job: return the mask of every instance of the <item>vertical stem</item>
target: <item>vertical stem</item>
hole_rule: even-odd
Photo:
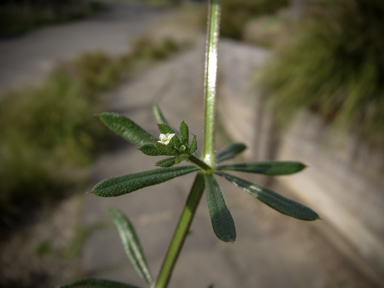
[[[217,55],[219,35],[220,11],[220,0],[210,0],[208,16],[207,31],[206,53],[205,58],[205,115],[204,132],[203,155],[203,159],[210,167],[214,168],[215,163],[214,154],[214,142],[215,120],[215,103],[216,93],[217,71]]]
[[[211,170],[215,166],[214,150],[215,114],[216,82],[217,80],[217,54],[219,35],[220,9],[220,0],[209,0],[209,5],[206,49],[205,62],[205,90],[204,88],[205,108],[204,137],[203,150],[203,161],[206,163],[198,163],[208,165],[202,165],[204,170]],[[172,272],[187,235],[205,187],[204,178],[204,172],[200,172],[196,177],[187,200],[167,252],[154,288],[166,288],[170,280]],[[199,160],[192,157],[190,161],[195,162]]]
[[[202,195],[204,191],[205,186],[204,181],[204,176],[201,172],[196,177],[187,200],[179,220],[177,227],[175,231],[167,252],[166,256],[164,260],[158,277],[154,288],[167,288],[172,272],[189,230],[191,224],[195,214]]]

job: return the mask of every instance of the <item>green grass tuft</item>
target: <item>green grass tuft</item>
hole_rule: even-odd
[[[165,59],[171,55],[175,53],[188,46],[188,43],[178,43],[169,38],[166,38],[159,42],[155,42],[148,38],[144,37],[137,39],[133,44],[132,53],[132,57],[138,60],[145,60],[156,61]]]
[[[260,84],[276,110],[275,114],[280,123],[286,123],[300,108],[308,108],[324,116],[327,121],[346,131],[353,132],[374,145],[383,145],[384,103],[384,49],[384,26],[382,22],[384,15],[384,1],[346,0],[339,0],[332,2],[325,2],[312,7],[311,13],[288,43],[283,43],[259,80]]]
[[[43,240],[34,247],[34,252],[36,255],[37,256],[43,258],[41,257],[46,257],[52,255],[54,251],[51,241],[47,240]]]
[[[124,62],[115,59],[100,51],[101,52],[97,52],[85,54],[77,59],[74,63],[75,74],[80,83],[81,87],[88,93],[96,93],[103,90],[109,89],[113,87],[121,80],[124,69]]]
[[[37,88],[28,87],[6,95],[0,106],[0,181],[1,185],[0,204],[1,214],[19,214],[24,206],[19,203],[38,205],[45,201],[59,197],[69,185],[82,179],[75,172],[91,162],[92,157],[100,148],[106,137],[106,133],[101,123],[92,114],[101,111],[102,104],[99,98],[85,92],[73,76],[62,70],[56,70],[45,84]]]
[[[16,91],[7,93],[1,101],[0,111],[0,227],[9,225],[25,216],[25,209],[36,208],[45,203],[53,203],[73,190],[85,181],[84,169],[91,163],[97,152],[107,145],[109,131],[94,115],[106,111],[106,103],[99,94],[114,87],[125,77],[143,62],[148,63],[163,59],[180,50],[184,45],[169,39],[155,43],[143,37],[135,44],[132,52],[116,58],[111,57],[102,52],[84,54],[72,62],[64,63],[55,69],[44,83],[38,87],[23,87]]]

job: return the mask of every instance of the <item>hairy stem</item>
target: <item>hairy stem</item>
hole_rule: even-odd
[[[204,91],[205,95],[205,115],[204,132],[203,155],[203,159],[210,167],[214,168],[215,163],[214,154],[215,111],[215,106],[217,74],[217,55],[219,35],[220,11],[220,0],[210,0],[207,28],[207,37],[205,61],[205,87]]]
[[[193,155],[190,155],[188,158],[189,161],[195,164],[201,168],[206,171],[210,171],[213,169],[209,166],[203,161]]]
[[[154,288],[166,288],[170,280],[172,272],[189,230],[191,224],[205,187],[204,180],[204,176],[201,172],[196,177],[187,200],[172,239],[155,285]]]
[[[214,150],[215,114],[216,83],[217,73],[217,54],[219,34],[220,8],[220,0],[209,0],[209,8],[207,28],[206,56],[205,59],[205,87],[204,91],[205,105],[204,133],[203,152],[203,161],[192,155],[187,159],[203,169],[206,173],[214,168],[215,163]],[[170,244],[154,288],[166,288],[170,280],[172,272],[187,235],[205,187],[204,178],[204,172],[200,172],[196,177],[187,200]]]

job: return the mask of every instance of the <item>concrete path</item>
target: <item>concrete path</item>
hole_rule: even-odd
[[[82,53],[100,50],[113,54],[124,53],[129,47],[129,41],[141,34],[165,15],[166,11],[159,8],[149,7],[142,4],[114,1],[105,1],[111,8],[91,18],[75,22],[38,29],[22,36],[4,40],[0,40],[0,98],[1,93],[19,85],[28,84],[38,81],[44,78],[57,61],[76,57]]]
[[[188,237],[171,281],[170,288],[204,288],[212,284],[219,288],[232,288],[236,287],[251,288],[257,287],[270,288],[286,287],[305,288],[325,287],[324,271],[314,257],[310,256],[302,244],[297,242],[288,235],[281,235],[269,228],[264,219],[258,219],[254,209],[263,205],[233,185],[218,179],[236,224],[238,238],[234,244],[226,244],[216,238],[211,227],[205,196],[204,195],[192,226],[192,234]],[[167,62],[159,65],[134,81],[121,87],[113,100],[111,110],[125,115],[152,133],[158,134],[151,106],[154,101],[158,102],[171,124],[177,127],[183,119],[189,126],[190,132],[198,135],[198,142],[201,146],[203,103],[202,97],[203,85],[202,75],[204,50],[201,44],[199,47],[174,58]],[[130,194],[115,198],[99,198],[91,194],[86,196],[84,215],[85,225],[99,222],[110,223],[107,214],[107,208],[113,206],[122,210],[132,221],[140,238],[151,269],[155,278],[158,272],[194,176],[187,175],[159,185],[140,190]],[[121,281],[141,287],[145,287],[144,283],[137,275],[124,252],[115,230],[109,225],[108,229],[101,230],[94,233],[84,247],[84,268],[86,277],[97,277]],[[133,173],[155,168],[154,164],[158,157],[149,157],[144,155],[134,146],[122,141],[109,153],[100,157],[93,170],[93,179],[94,183],[109,177]],[[281,215],[284,221],[298,221]],[[218,142],[219,148],[224,146]]]

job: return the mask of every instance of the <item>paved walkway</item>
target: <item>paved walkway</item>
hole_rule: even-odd
[[[22,36],[0,41],[0,93],[24,84],[29,84],[43,79],[58,60],[72,59],[82,53],[100,50],[113,54],[124,53],[129,47],[129,41],[141,34],[159,20],[167,12],[159,8],[148,7],[138,3],[130,3],[115,1],[104,1],[111,4],[111,9],[88,19],[39,29]]]

